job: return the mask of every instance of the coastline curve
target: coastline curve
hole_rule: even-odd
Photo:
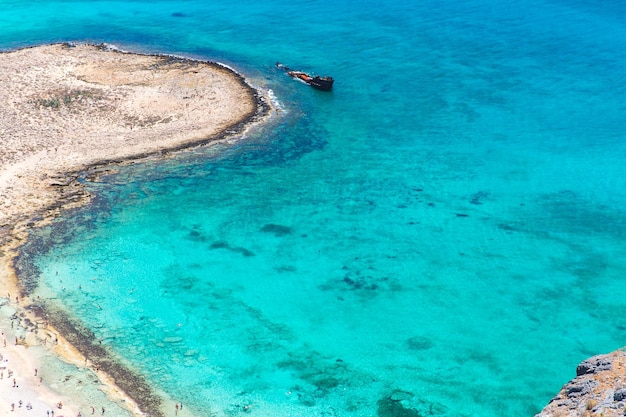
[[[5,143],[0,152],[0,194],[4,198],[0,210],[0,263],[4,293],[8,295],[7,304],[12,303],[12,294],[20,294],[15,299],[16,318],[23,334],[29,334],[29,343],[40,344],[53,333],[64,349],[54,348],[56,353],[78,366],[84,362],[134,415],[164,416],[162,393],[155,393],[141,376],[113,360],[110,354],[98,344],[89,331],[62,312],[47,310],[45,303],[30,299],[28,286],[20,281],[16,262],[32,228],[43,226],[67,210],[87,205],[91,198],[79,180],[86,173],[104,169],[109,165],[134,163],[152,157],[164,158],[178,151],[243,136],[246,130],[270,117],[273,102],[264,93],[253,87],[236,71],[218,63],[168,55],[138,54],[107,45],[62,43],[32,47],[0,53],[0,71],[7,75],[0,80],[0,98],[8,104],[0,113],[0,135]]]

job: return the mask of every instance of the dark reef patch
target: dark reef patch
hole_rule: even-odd
[[[261,231],[267,233],[271,233],[278,237],[284,236],[292,233],[292,229],[289,227],[281,225],[275,224],[267,224],[261,228]]]
[[[167,279],[162,282],[161,286],[166,293],[170,293],[175,294],[181,291],[189,291],[194,290],[194,288],[198,282],[198,278],[191,276],[179,276],[176,274],[169,274]]]
[[[195,230],[191,230],[187,236],[188,239],[193,241],[200,242],[204,242],[207,240],[206,236],[202,235],[199,231]]]
[[[394,399],[391,395],[378,401],[377,415],[380,417],[420,417],[421,415],[418,411],[412,408],[407,408],[402,404],[401,400]]]
[[[378,271],[371,259],[363,259],[356,257],[342,267],[340,276],[331,277],[325,282],[319,285],[318,288],[323,291],[338,291],[342,293],[353,293],[360,297],[367,299],[378,296],[383,292],[390,292],[402,291],[403,287],[398,278],[389,276],[383,271]],[[394,260],[393,255],[386,257]]]
[[[276,363],[276,365],[279,369],[288,370],[299,378],[304,384],[293,387],[292,391],[297,392],[301,395],[306,406],[307,399],[317,398],[321,398],[341,386],[349,386],[351,380],[354,376],[343,361],[333,360],[322,357],[318,352],[312,351],[303,351],[299,352],[289,352],[286,358]]]
[[[415,397],[413,393],[397,389],[389,395],[384,397],[377,402],[378,407],[377,412],[378,417],[421,417],[443,415],[447,415],[447,407],[440,404],[426,401]]]
[[[222,241],[217,241],[210,245],[210,250],[224,249],[236,253],[238,253],[246,257],[250,257],[255,256],[255,253],[243,247],[231,246],[228,242]]]
[[[504,223],[500,223],[502,224],[498,224],[497,227],[502,230],[509,232],[519,231],[519,229],[512,225]]]
[[[330,281],[319,286],[320,289],[324,291],[334,290],[338,289],[342,291],[358,291],[373,292],[379,289],[379,285],[373,277],[369,276],[355,276],[347,273],[343,278]]]
[[[251,257],[255,256],[255,253],[245,248],[241,247],[236,247],[231,249],[237,253],[239,253],[246,257]]]
[[[433,344],[432,340],[428,338],[421,336],[416,336],[410,338],[406,341],[408,349],[417,351],[422,350],[426,350],[432,348]]]
[[[280,273],[295,272],[297,271],[297,268],[295,266],[289,265],[284,265],[275,267],[274,268],[275,271]]]
[[[230,246],[227,242],[223,241],[217,241],[213,243],[212,243],[210,247],[212,249],[226,249],[230,248]]]
[[[482,205],[484,200],[489,197],[490,193],[485,191],[480,191],[471,195],[469,200],[470,204],[477,205]]]

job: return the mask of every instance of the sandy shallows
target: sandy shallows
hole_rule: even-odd
[[[24,49],[0,54],[0,201],[0,230],[6,234],[18,220],[24,220],[51,207],[63,195],[58,189],[68,185],[67,173],[102,162],[137,158],[167,149],[175,149],[208,141],[249,120],[258,112],[259,98],[256,91],[248,86],[239,75],[217,64],[171,57],[125,53],[100,45],[55,44]]]

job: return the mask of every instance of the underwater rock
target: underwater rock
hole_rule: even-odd
[[[292,233],[292,229],[289,227],[281,225],[275,224],[267,224],[260,230],[263,232],[268,233],[272,233],[277,237],[279,237],[290,234]]]
[[[433,342],[429,339],[423,336],[415,336],[407,339],[407,346],[409,350],[425,350],[429,349],[433,346]]]
[[[307,393],[302,393],[304,394],[299,394],[298,397],[300,404],[304,405],[308,407],[314,407],[316,403],[315,399],[312,395]]]
[[[274,267],[274,269],[275,271],[280,273],[289,272],[296,272],[297,270],[297,268],[295,266],[291,265],[282,265],[280,266]]]
[[[217,241],[213,243],[212,243],[210,247],[212,249],[225,249],[230,248],[230,246],[227,242],[221,241]]]
[[[210,250],[221,249],[226,249],[232,252],[241,254],[246,257],[250,257],[255,256],[255,253],[243,247],[232,247],[229,243],[222,241],[216,241],[210,245]]]
[[[406,391],[399,390],[395,390],[389,397],[391,400],[396,401],[407,401],[411,400],[414,396],[414,394],[410,392]]]
[[[316,378],[312,381],[316,387],[320,390],[325,391],[335,388],[340,384],[339,380],[333,377],[329,377],[321,376],[323,377]]]
[[[441,416],[450,415],[447,407],[441,404],[435,402],[431,402],[417,397],[411,392],[399,389],[395,389],[391,394],[379,400],[377,404],[378,405],[377,414],[380,417],[414,417]]]
[[[506,224],[502,223],[497,225],[498,228],[507,231],[518,231],[520,230],[510,224]]]
[[[402,286],[395,277],[381,276],[372,268],[358,269],[344,264],[341,271],[346,271],[342,277],[332,278],[317,287],[323,291],[330,291],[351,292],[356,294],[361,297],[372,298],[385,291],[402,291]],[[362,265],[357,267],[362,268]]]
[[[483,200],[489,197],[490,193],[485,191],[480,191],[470,196],[470,204],[477,205],[481,205],[483,204]]]
[[[405,408],[401,401],[393,399],[391,395],[378,401],[377,415],[380,417],[421,417],[418,411],[414,409],[410,408]]]
[[[241,247],[237,247],[232,249],[234,252],[239,253],[246,257],[250,257],[255,256],[255,253],[245,248]]]
[[[204,242],[208,239],[196,230],[191,230],[188,235],[187,238],[190,240],[200,242]]]

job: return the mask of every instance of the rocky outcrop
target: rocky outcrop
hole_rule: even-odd
[[[591,416],[614,417],[626,415],[626,350],[619,350],[609,354],[596,356],[586,360],[579,364],[576,370],[576,377],[565,385],[561,390],[536,417],[558,417],[571,416],[582,417]]]

